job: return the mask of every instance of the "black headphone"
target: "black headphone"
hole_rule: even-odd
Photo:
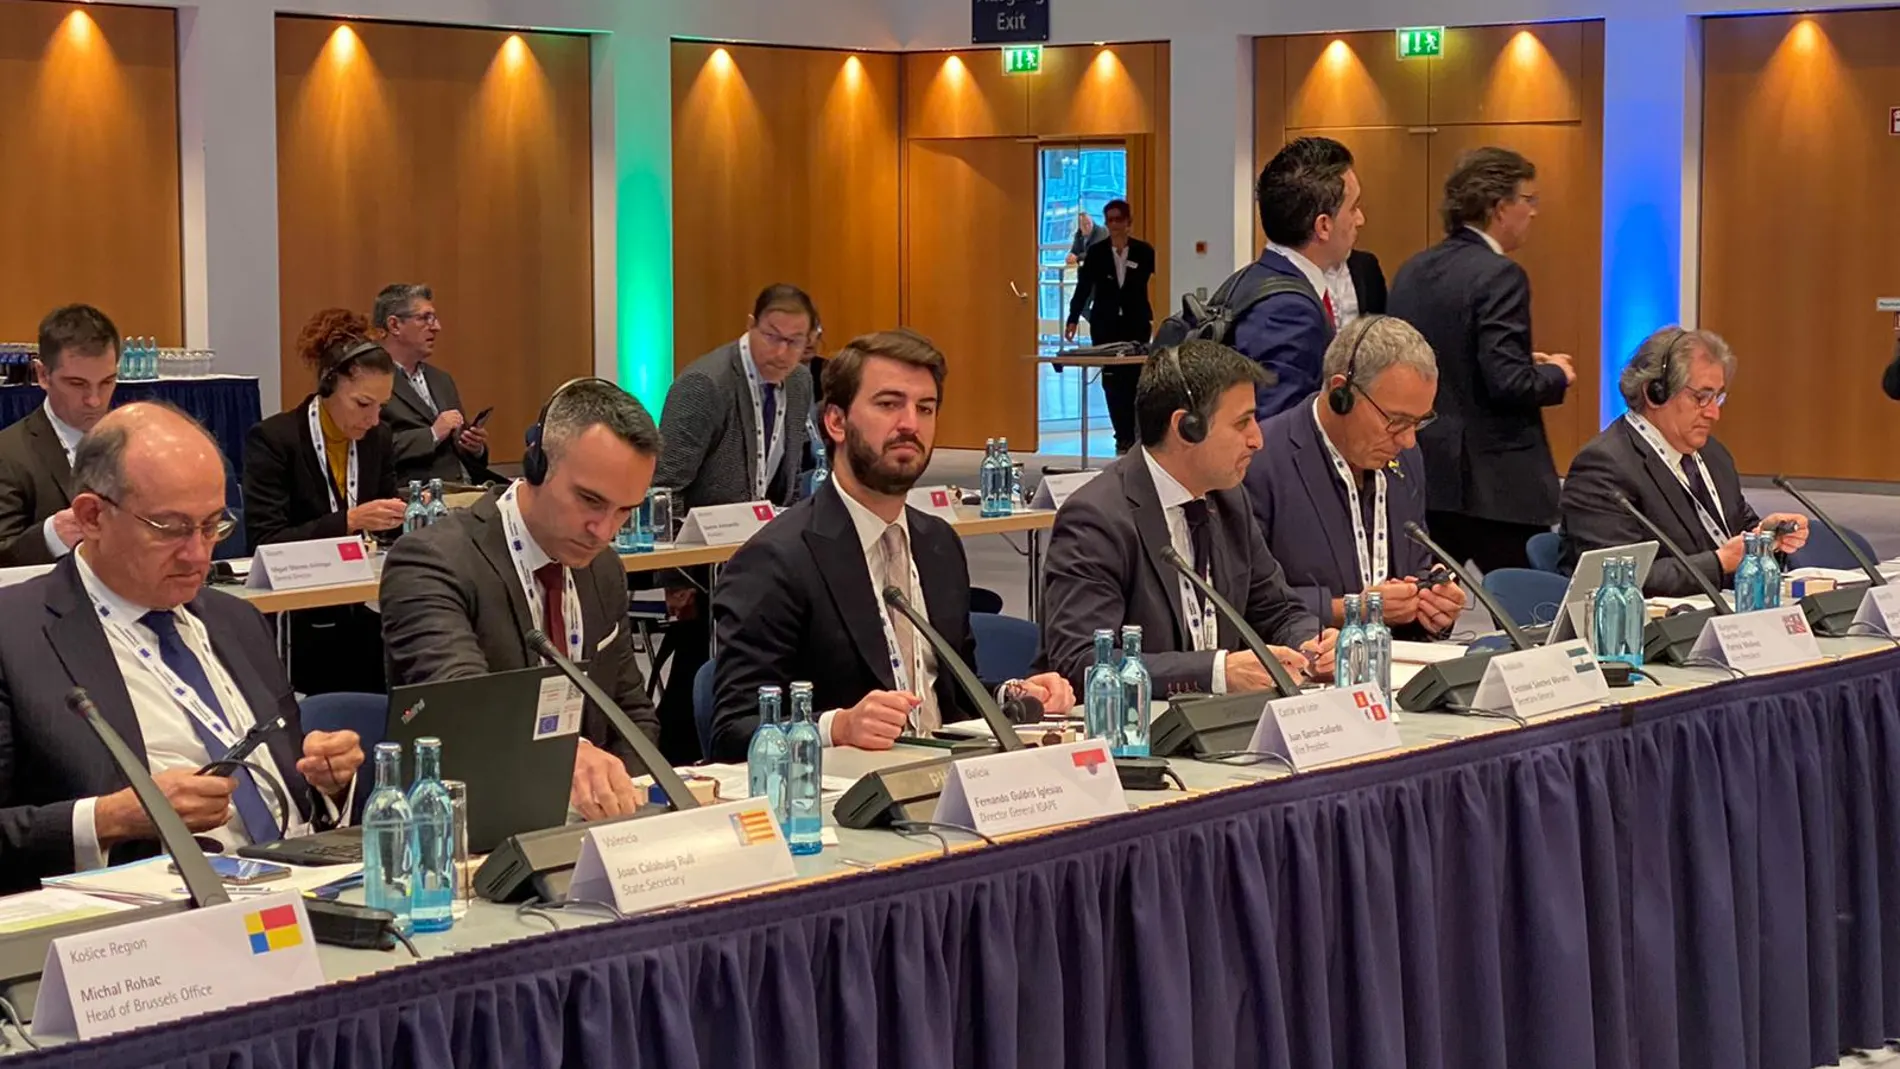
[[[1669,384],[1673,352],[1688,332],[1677,326],[1664,350],[1659,376],[1645,385],[1644,397],[1653,405],[1660,407],[1668,402],[1672,395]]]
[[[328,397],[332,395],[338,381],[346,370],[360,357],[369,352],[383,349],[379,342],[367,340],[359,340],[350,344],[348,349],[332,364],[320,373],[317,385],[317,394],[321,397]]]
[[[540,409],[535,422],[525,432],[525,449],[521,462],[523,476],[530,485],[541,486],[548,474],[549,461],[543,446],[543,427],[553,406],[565,391],[579,383],[592,382],[604,383],[618,389],[618,385],[600,377],[586,376],[568,380],[554,391]]]
[[[1207,418],[1202,412],[1180,361],[1177,347],[1169,346],[1165,350],[1183,389],[1186,399],[1186,410],[1179,423],[1178,430],[1180,437],[1190,445],[1197,445],[1205,441],[1208,434]]]
[[[1345,371],[1346,382],[1328,392],[1328,405],[1334,413],[1344,416],[1351,412],[1356,402],[1355,382],[1357,353],[1376,322],[1388,317],[1376,313],[1362,317],[1365,324],[1360,330],[1352,345]]]

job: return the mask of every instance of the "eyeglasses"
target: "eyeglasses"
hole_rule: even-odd
[[[1387,433],[1397,436],[1422,430],[1436,421],[1439,417],[1434,411],[1417,417],[1407,415],[1393,416],[1376,403],[1362,387],[1354,382],[1353,389],[1385,420]]]
[[[162,522],[132,511],[111,498],[95,491],[95,496],[145,524],[154,534],[158,541],[167,544],[179,544],[195,536],[215,542],[221,542],[233,533],[238,522],[229,509],[221,510],[217,517],[202,523],[180,522]]]
[[[1726,391],[1713,388],[1703,388],[1694,390],[1685,390],[1684,394],[1693,402],[1696,408],[1706,408],[1712,405],[1719,408],[1725,404],[1726,398]]]
[[[779,348],[792,348],[802,351],[809,345],[810,337],[804,334],[789,336],[780,335],[769,329],[761,327],[758,331],[761,337],[772,346]]]
[[[440,321],[436,313],[432,311],[418,314],[401,314],[396,318],[417,320],[428,326],[438,326]]]

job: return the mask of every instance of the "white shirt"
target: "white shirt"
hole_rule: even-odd
[[[1355,287],[1348,265],[1344,262],[1323,272],[1327,290],[1331,296],[1337,328],[1341,330],[1359,316],[1360,310]]]
[[[152,774],[175,770],[195,771],[211,759],[188,714],[170,695],[159,678],[140,663],[137,653],[106,629],[106,635],[133,706],[144,743],[147,765]],[[241,735],[255,725],[255,718],[245,699],[213,651],[203,624],[182,606],[174,609],[181,639],[203,665],[234,734]],[[138,620],[151,608],[132,603],[106,586],[81,553],[76,559],[78,574],[90,594],[156,649],[157,636]],[[72,819],[75,871],[87,871],[105,866],[94,820],[95,797],[76,801]],[[253,766],[267,769],[293,807],[283,830],[286,838],[309,833],[296,811],[294,799],[267,749],[261,746],[252,756]],[[233,816],[225,825],[204,835],[231,848],[249,843],[242,821]],[[268,788],[259,786],[267,806],[276,814],[274,797]]]
[[[1155,460],[1144,446],[1141,452],[1155,486],[1166,519],[1171,545],[1184,560],[1193,561],[1192,539],[1183,506],[1196,498]],[[1183,619],[1196,619],[1202,611],[1197,591],[1183,578],[1179,584]],[[1227,691],[1225,669],[1227,652],[1216,650],[1209,690],[1215,694],[1223,694]]]
[[[1501,256],[1506,255],[1501,245],[1496,239],[1487,232],[1477,227],[1467,224],[1466,228],[1479,235],[1494,252]]]
[[[1625,418],[1638,428],[1639,433],[1665,464],[1682,475],[1684,489],[1689,495],[1698,512],[1706,513],[1706,506],[1689,491],[1690,474],[1687,464],[1698,464],[1698,474],[1717,511],[1714,516],[1705,518],[1716,521],[1707,532],[1719,547],[1726,539],[1727,522],[1711,476],[1707,474],[1706,465],[1697,454],[1685,454],[1676,449],[1653,423],[1634,411],[1626,411]],[[1650,433],[1643,433],[1645,427]]]
[[[1316,296],[1330,295],[1331,289],[1324,271],[1301,253],[1288,247],[1273,243],[1269,243],[1266,248],[1285,257],[1295,265],[1313,288]],[[1335,302],[1334,315],[1338,319],[1337,298],[1333,298]]]
[[[44,402],[43,410],[65,451],[69,470],[74,460],[77,447],[83,436],[82,432],[66,423],[55,414],[49,402]],[[71,549],[56,533],[53,517],[49,516],[43,525],[43,537],[48,550],[56,559],[70,553]]]
[[[839,494],[852,520],[874,590],[881,589],[875,578],[887,574],[887,563],[881,543],[885,530],[892,526],[840,487]],[[922,679],[913,682],[914,692],[921,696],[933,690],[938,676],[938,658],[920,633],[915,640],[922,648],[924,670]],[[908,570],[901,575],[888,575],[887,582],[905,589],[906,596],[916,604],[923,604],[921,590],[911,589]],[[818,724],[820,736],[826,746],[835,745],[832,733],[833,722],[839,710],[833,709],[821,714]],[[909,538],[907,516],[900,516],[897,525],[903,530],[907,545]]]
[[[1111,243],[1111,251],[1114,259],[1117,285],[1124,284],[1128,264],[1129,246],[1124,246],[1120,248],[1114,248]]]
[[[427,383],[424,363],[419,361],[413,370],[404,372],[413,388],[430,411],[440,415]]]

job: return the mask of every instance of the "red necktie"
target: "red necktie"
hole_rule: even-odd
[[[1322,300],[1329,327],[1337,328],[1337,319],[1333,302],[1329,291],[1322,293]]]
[[[544,610],[544,632],[556,648],[565,652],[569,648],[566,622],[564,618],[564,586],[562,565],[551,562],[535,570],[535,577],[542,590]]]

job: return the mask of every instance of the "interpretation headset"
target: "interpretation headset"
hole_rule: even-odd
[[[1329,408],[1338,415],[1345,416],[1351,412],[1356,402],[1356,392],[1354,388],[1356,376],[1356,360],[1359,349],[1378,321],[1388,317],[1381,314],[1371,314],[1363,317],[1364,323],[1352,345],[1344,373],[1346,381],[1328,392],[1327,400]]]
[[[319,375],[317,390],[318,396],[327,397],[332,395],[338,381],[353,363],[360,357],[367,353],[384,349],[379,342],[367,340],[358,340],[351,343],[339,358]]]
[[[1180,382],[1186,398],[1186,410],[1178,425],[1179,436],[1188,444],[1197,445],[1205,441],[1208,434],[1207,416],[1202,412],[1180,361],[1177,347],[1169,346],[1165,349],[1174,372]]]
[[[1668,402],[1672,395],[1669,385],[1673,355],[1674,351],[1688,332],[1677,326],[1665,347],[1658,378],[1645,384],[1644,396],[1652,405],[1660,407]]]
[[[550,462],[543,447],[543,427],[553,406],[565,391],[580,383],[599,382],[618,388],[617,384],[598,377],[587,376],[570,379],[555,390],[541,408],[534,423],[525,432],[525,449],[521,462],[523,476],[530,485],[539,486],[546,480]]]

